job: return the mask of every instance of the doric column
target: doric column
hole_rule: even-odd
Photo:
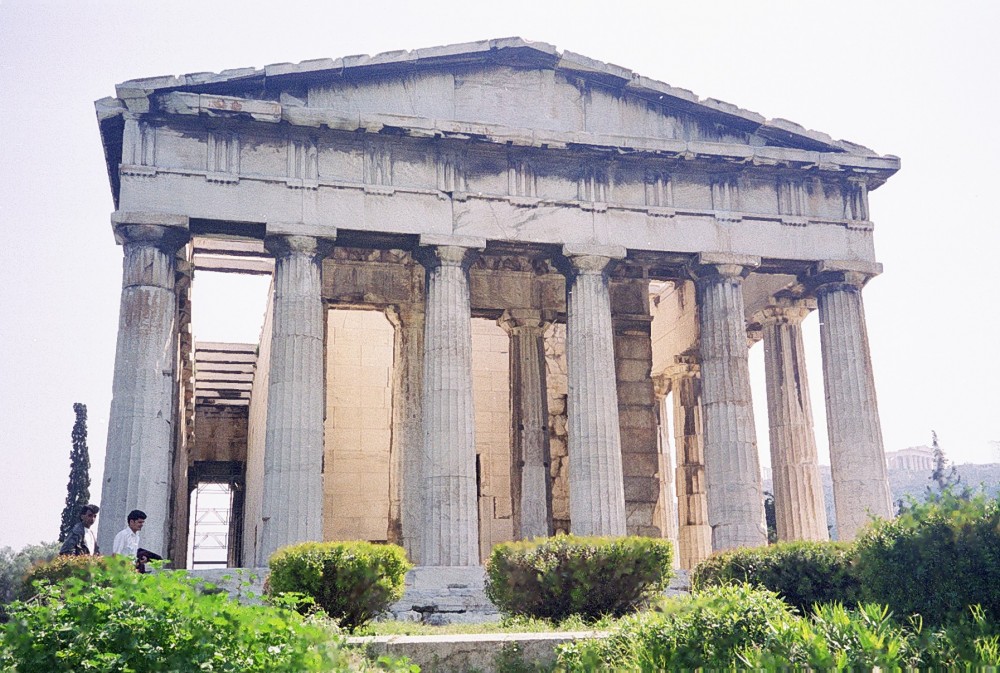
[[[678,555],[680,567],[690,570],[712,553],[711,528],[708,523],[708,510],[705,475],[700,370],[696,355],[678,355],[675,363],[665,370],[665,374],[670,377],[673,402],[674,437],[678,455],[676,471],[678,514]]]
[[[710,255],[702,253],[694,270],[699,305],[702,396],[704,419],[705,453],[709,522],[712,528],[713,551],[731,548],[761,546],[767,543],[762,494],[749,376],[742,282],[749,270],[759,264],[759,258],[728,255]]]
[[[406,304],[395,310],[387,310],[386,314],[395,327],[393,381],[393,427],[391,447],[391,492],[390,521],[398,523],[399,531],[390,531],[390,541],[403,545],[411,562],[422,565],[422,556],[419,544],[423,506],[421,457],[423,452],[422,418],[424,318],[423,307]]]
[[[128,511],[139,508],[151,517],[143,533],[143,547],[167,553],[170,508],[172,459],[174,448],[177,382],[176,378],[177,348],[176,253],[189,238],[187,217],[142,213],[119,213],[111,216],[116,238],[124,247],[123,275],[119,325],[102,494],[98,545],[105,553],[110,553],[114,536],[124,525]]]
[[[570,522],[572,533],[582,535],[626,535],[626,524],[618,404],[608,277],[606,273],[612,260],[624,257],[624,249],[604,248],[574,250],[567,245],[564,250],[569,262],[567,289],[567,381]]]
[[[456,239],[448,239],[442,244],[424,235],[420,243],[430,246],[421,249],[421,261],[427,268],[424,350],[423,401],[423,517],[420,544],[423,564],[433,566],[472,566],[480,564],[472,373],[471,312],[468,267],[474,256],[474,249],[484,247],[486,242],[477,240],[466,245]]]
[[[666,396],[671,392],[672,381],[669,375],[662,373],[653,377],[654,391],[656,396],[658,424],[657,430],[660,490],[659,519],[663,537],[671,541],[674,549],[673,567],[679,567],[680,558],[678,536],[678,519],[675,492],[675,476],[673,451],[668,420]]]
[[[549,324],[540,310],[514,309],[505,311],[498,323],[510,334],[510,366],[512,426],[511,491],[513,505],[513,529],[516,539],[528,539],[552,535],[551,483],[549,477],[550,458],[548,439],[548,416],[543,333]]]
[[[873,516],[888,518],[892,516],[891,494],[888,484],[882,436],[875,392],[861,289],[877,268],[860,271],[823,264],[811,283],[818,299],[832,477],[839,540],[852,540]]]
[[[828,540],[822,483],[820,479],[801,325],[803,320],[815,306],[815,300],[780,298],[757,314],[756,318],[762,327],[764,346],[770,446],[778,540]]]
[[[271,353],[270,358],[264,457],[264,478],[261,516],[263,524],[257,562],[262,567],[279,547],[303,541],[323,540],[323,462],[325,387],[324,364],[324,310],[321,292],[322,261],[329,250],[330,243],[311,236],[277,233],[270,223],[265,245],[275,258]]]

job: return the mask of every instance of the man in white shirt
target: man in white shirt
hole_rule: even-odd
[[[113,554],[120,555],[126,555],[133,559],[136,559],[140,545],[140,532],[147,517],[143,511],[139,510],[133,510],[127,516],[127,526],[115,536],[113,544]]]

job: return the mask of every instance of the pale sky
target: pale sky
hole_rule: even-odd
[[[780,117],[902,158],[902,170],[870,196],[876,249],[886,271],[865,289],[867,317],[886,450],[928,444],[935,429],[947,454],[958,462],[1000,462],[1000,357],[1000,304],[993,295],[1000,228],[997,206],[991,206],[1000,148],[998,84],[1000,4],[984,2],[691,0],[531,2],[303,2],[104,0],[0,0],[0,397],[0,547],[55,539],[65,496],[74,401],[88,404],[93,501],[99,502],[120,297],[121,251],[114,243],[108,218],[113,206],[92,103],[128,79],[433,46],[507,36],[543,41],[773,118]],[[254,340],[263,307],[262,289],[208,289],[208,279],[198,276],[194,307],[197,339]],[[818,444],[827,446],[816,315],[807,320],[806,334]],[[767,433],[761,347],[751,350],[758,432],[766,463]],[[225,300],[208,307],[212,291]]]

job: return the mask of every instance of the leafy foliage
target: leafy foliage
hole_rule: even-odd
[[[172,671],[196,671],[287,672],[350,670],[349,660],[337,636],[305,620],[292,610],[268,606],[245,606],[230,600],[225,594],[200,592],[196,581],[185,574],[162,572],[144,576],[135,572],[130,560],[115,557],[89,567],[89,577],[74,575],[57,583],[39,582],[37,596],[30,601],[12,604],[12,618],[0,632],[0,670],[62,672],[77,671],[150,673]]]
[[[558,665],[569,671],[586,671],[602,669],[651,671],[689,669],[731,669],[742,651],[754,643],[764,639],[774,623],[780,624],[794,618],[787,605],[774,593],[744,585],[727,585],[711,588],[691,596],[663,601],[656,611],[644,613],[623,620],[619,629],[606,639],[576,642],[558,647]]]
[[[51,559],[58,553],[59,543],[47,543],[49,544],[29,545],[17,552],[9,547],[0,548],[0,622],[5,621],[6,611],[6,605],[18,597],[23,583],[23,579],[33,564]]]
[[[58,541],[63,542],[79,519],[79,514],[82,507],[89,503],[90,495],[89,489],[90,483],[89,469],[90,465],[89,453],[87,443],[87,406],[80,403],[74,403],[73,408],[76,415],[76,419],[72,431],[72,446],[70,460],[71,464],[65,504],[62,514]]]
[[[699,590],[714,586],[747,583],[776,592],[788,603],[803,613],[808,613],[816,603],[838,601],[848,605],[856,604],[861,596],[859,583],[853,568],[853,544],[833,542],[786,542],[758,548],[741,548],[718,553],[703,561],[696,567],[692,581],[693,589]]]
[[[269,563],[271,571],[269,582],[271,594],[297,592],[312,598],[318,606],[340,622],[342,626],[352,631],[385,611],[390,604],[402,596],[406,572],[413,566],[406,559],[405,551],[397,545],[383,545],[364,542],[310,542],[281,548],[272,556]]]
[[[624,618],[608,638],[570,643],[557,647],[558,670],[573,671],[610,670],[650,671],[673,670],[875,670],[958,669],[987,670],[1000,664],[1000,625],[987,619],[981,609],[973,608],[968,615],[944,629],[926,630],[918,619],[899,623],[885,605],[863,604],[849,610],[839,603],[817,604],[808,616],[797,615],[775,593],[743,585],[715,586],[688,597],[664,601],[658,610]]]
[[[1000,500],[988,500],[984,495],[960,496],[947,489],[940,494],[931,494],[927,502],[913,503],[894,520],[874,522],[857,542],[858,556],[857,571],[865,599],[885,603],[898,615],[919,614],[931,627],[962,619],[972,605],[981,605],[987,619],[1000,622]]]
[[[23,578],[19,594],[20,599],[30,599],[38,593],[40,584],[45,585],[58,584],[70,578],[78,578],[88,582],[95,581],[95,572],[106,568],[107,562],[105,557],[95,556],[79,556],[59,555],[49,560],[37,563],[30,568]]]
[[[575,614],[592,621],[605,616],[619,617],[633,611],[664,590],[671,576],[672,548],[667,540],[637,537],[604,538],[558,535],[554,537],[499,544],[494,547],[487,565],[486,594],[504,614],[529,616],[548,619],[563,619]]]

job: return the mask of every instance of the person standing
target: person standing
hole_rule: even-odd
[[[88,504],[81,507],[78,521],[71,530],[62,545],[59,552],[62,555],[72,555],[76,556],[87,555],[99,555],[95,534],[91,529],[96,520],[100,508],[96,505]]]
[[[140,547],[140,532],[147,517],[143,511],[139,510],[132,510],[127,516],[127,526],[116,535],[114,539],[112,553],[116,555],[124,555],[136,560]]]

